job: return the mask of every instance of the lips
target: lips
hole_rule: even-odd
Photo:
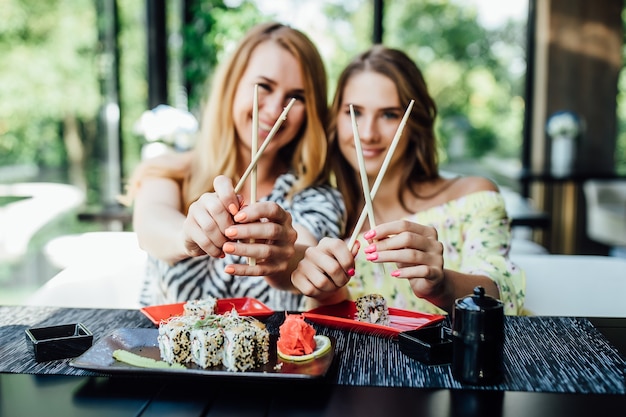
[[[380,156],[384,151],[384,149],[362,148],[364,158],[374,158]]]
[[[259,121],[259,127],[258,134],[260,138],[266,138],[271,130],[273,126],[274,125],[267,124]]]

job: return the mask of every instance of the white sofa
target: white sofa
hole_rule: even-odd
[[[0,196],[27,197],[21,200],[0,207],[0,261],[13,262],[19,260],[26,254],[28,245],[32,237],[47,224],[60,216],[77,208],[85,202],[85,193],[73,185],[57,183],[14,183],[12,184],[0,184]]]
[[[589,180],[584,183],[583,188],[586,200],[587,216],[586,218],[587,222],[586,229],[588,237],[595,241],[606,245],[626,247],[626,180]]]
[[[51,263],[63,269],[27,299],[26,304],[37,305],[62,306],[83,308],[139,308],[139,292],[147,255],[139,248],[135,232],[90,232],[84,234],[64,236],[50,241],[45,247],[44,252]]]
[[[68,263],[67,253],[73,255],[74,259],[67,267],[49,281],[28,300],[28,304],[81,307],[118,308],[136,308],[146,255],[138,246],[135,234],[131,232],[104,232],[80,235],[49,245],[49,251],[63,247],[65,255],[48,253],[59,263]],[[527,274],[526,308],[530,314],[555,316],[626,317],[626,259],[600,256],[552,255],[525,251],[518,247],[510,256]]]
[[[525,307],[530,314],[548,316],[614,317],[626,317],[626,259],[614,257],[583,255],[529,255],[519,254],[511,257],[526,273],[527,278]]]

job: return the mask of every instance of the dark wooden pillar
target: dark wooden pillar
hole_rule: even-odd
[[[623,45],[622,22],[623,0],[546,0],[534,2],[536,8],[534,65],[533,72],[534,80],[532,111],[533,122],[531,136],[530,169],[535,178],[531,180],[531,195],[540,206],[552,214],[552,229],[539,239],[554,253],[592,253],[598,250],[586,237],[585,205],[582,184],[587,178],[610,176],[615,170],[614,157],[617,133],[616,97],[618,89],[618,79],[622,66],[622,49]],[[545,132],[545,121],[554,113],[562,110],[571,111],[579,115],[586,128],[577,140],[573,172],[564,178],[550,178],[551,143]]]
[[[166,4],[166,0],[146,0],[147,47],[148,55],[147,73],[148,83],[148,107],[151,109],[160,104],[168,104],[168,76],[167,43]]]
[[[378,44],[383,43],[383,33],[384,25],[383,27],[384,4],[384,0],[373,0],[373,31],[372,40],[373,44]]]
[[[100,162],[102,171],[102,185],[101,204],[106,207],[117,205],[116,198],[122,191],[123,165],[123,151],[121,131],[121,115],[120,90],[118,32],[119,34],[118,9],[117,1],[97,0],[96,5],[97,14],[99,55],[100,67],[99,80],[101,95],[101,103],[98,128],[102,153]]]

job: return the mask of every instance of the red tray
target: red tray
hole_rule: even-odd
[[[386,326],[357,321],[356,318],[356,306],[354,301],[347,300],[340,303],[332,305],[319,307],[308,311],[302,314],[308,319],[313,322],[324,325],[348,330],[387,336],[397,337],[400,332],[417,329],[429,325],[443,321],[446,316],[444,315],[425,313],[399,309],[389,307],[390,325]]]
[[[243,316],[266,317],[272,315],[274,311],[261,302],[252,298],[243,297],[241,298],[226,298],[217,300],[217,314],[223,314],[230,311],[235,308],[239,315]],[[184,301],[179,303],[150,306],[141,308],[141,312],[149,318],[154,324],[159,325],[160,322],[173,316],[178,316],[183,314],[184,308]]]

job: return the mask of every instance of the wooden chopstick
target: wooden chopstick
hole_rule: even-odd
[[[353,134],[361,180],[365,203],[365,207],[368,215],[371,228],[376,227],[371,194],[369,185],[361,143],[353,105],[349,105],[352,122]]]
[[[292,98],[279,117],[276,121],[270,132],[257,152],[239,181],[235,188],[235,193],[239,193],[251,171],[255,168],[263,152],[269,144],[271,140],[275,135],[277,131],[280,127],[286,118],[287,114],[297,99]]]
[[[251,150],[251,160],[253,159],[258,149],[258,130],[259,126],[258,115],[258,84],[255,84],[254,88],[253,101],[252,127]],[[255,204],[257,200],[257,169],[255,165],[251,173],[250,204]],[[247,263],[251,266],[256,266],[256,258],[249,257]],[[254,243],[255,239],[250,239],[250,243]]]

